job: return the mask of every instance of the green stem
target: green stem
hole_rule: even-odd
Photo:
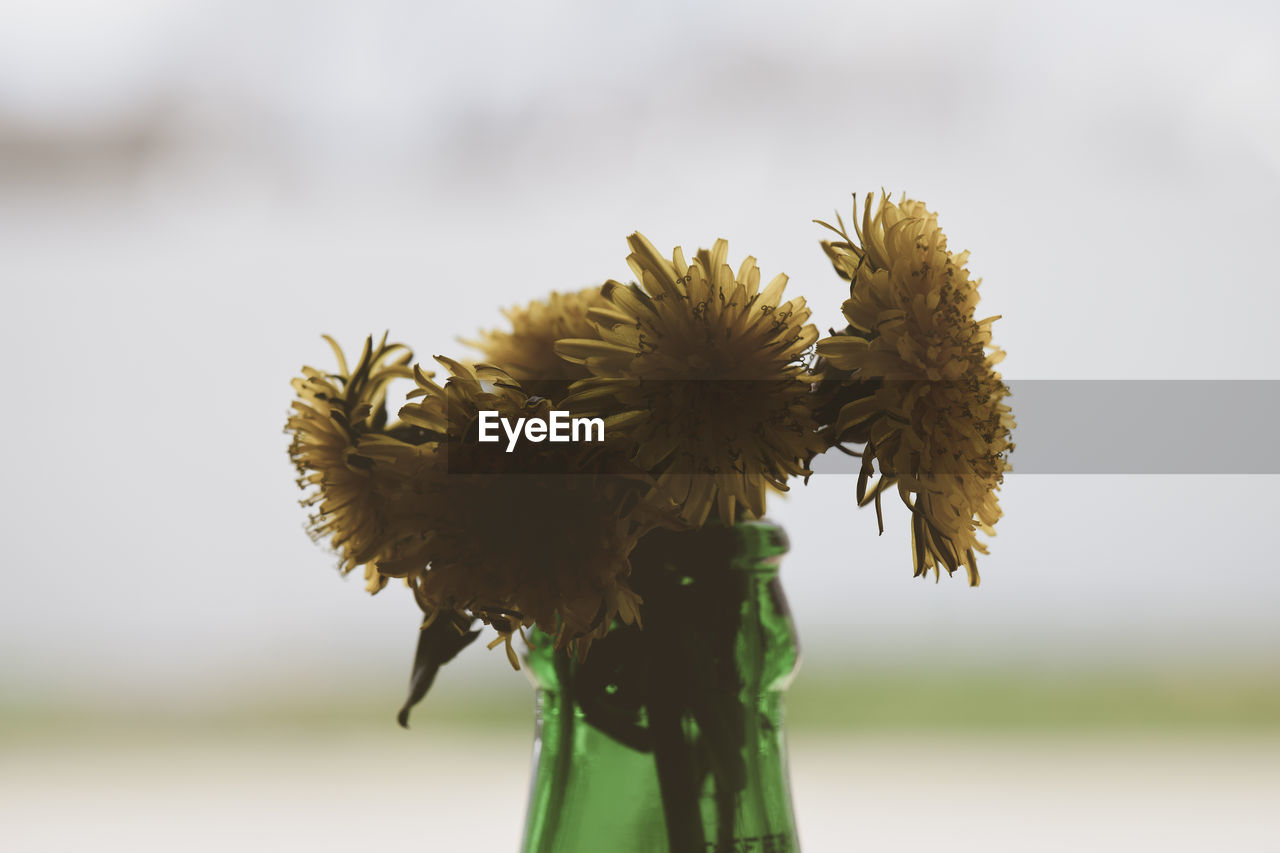
[[[705,843],[690,750],[683,731],[681,706],[677,703],[669,702],[664,694],[663,700],[650,703],[650,725],[654,740],[654,753],[670,853],[705,853]]]

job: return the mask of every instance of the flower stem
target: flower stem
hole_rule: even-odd
[[[670,853],[705,853],[705,844],[691,751],[684,735],[681,704],[669,701],[672,697],[665,691],[659,690],[650,706],[650,726],[654,741],[654,752],[661,797],[665,819]]]

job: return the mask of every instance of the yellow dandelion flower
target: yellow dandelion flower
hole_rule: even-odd
[[[667,261],[643,235],[630,235],[628,261],[639,284],[606,283],[603,293],[610,305],[590,311],[597,334],[558,342],[556,353],[587,368],[593,376],[576,384],[569,403],[627,415],[636,465],[657,475],[659,496],[674,503],[685,522],[701,526],[715,507],[722,522],[764,515],[767,488],[785,492],[787,478],[806,473],[806,462],[818,450],[810,408],[809,380],[802,359],[818,336],[803,298],[781,301],[788,277],[778,274],[762,291],[755,259],[748,256],[735,274],[726,262],[728,246],[722,239],[687,263],[679,247]]]
[[[560,400],[572,382],[591,375],[584,366],[567,361],[556,354],[554,347],[557,340],[592,336],[596,332],[588,314],[591,309],[604,307],[608,304],[599,285],[570,293],[553,292],[545,301],[534,301],[525,306],[509,308],[503,312],[511,324],[511,332],[491,330],[481,332],[477,340],[463,341],[482,353],[486,362],[500,366],[530,394]]]
[[[317,507],[310,519],[309,532],[317,541],[326,539],[340,557],[343,574],[364,565],[370,591],[378,591],[386,581],[370,567],[390,544],[390,518],[400,511],[391,467],[376,464],[367,451],[373,447],[404,444],[387,433],[385,398],[387,386],[393,379],[411,377],[412,352],[400,344],[387,344],[385,335],[376,348],[369,337],[354,370],[349,370],[342,349],[326,335],[340,367],[335,375],[305,366],[302,376],[291,381],[297,395],[285,431],[293,436],[288,452],[299,473],[298,486],[312,491],[302,504]],[[406,452],[413,454],[412,445],[405,444]]]
[[[865,442],[857,496],[861,506],[874,500],[882,529],[880,495],[895,483],[902,499],[913,512],[912,541],[915,575],[944,567],[950,573],[965,565],[971,585],[979,583],[975,552],[988,553],[975,532],[991,535],[1001,514],[996,495],[1008,465],[1014,419],[1004,400],[1010,392],[993,368],[1005,354],[991,345],[991,325],[998,317],[975,320],[979,280],[969,278],[966,252],[951,254],[936,218],[921,201],[905,200],[896,205],[884,195],[873,217],[868,196],[860,228],[855,207],[855,241],[838,218],[838,228],[820,222],[843,239],[822,244],[838,274],[851,283],[851,295],[842,308],[850,328],[818,342],[818,351],[845,395],[828,433],[831,443]],[[881,478],[869,487],[874,462]]]
[[[638,622],[640,599],[628,586],[629,555],[646,527],[635,510],[648,485],[643,479],[612,474],[608,452],[579,445],[524,442],[508,453],[505,446],[476,442],[479,411],[495,411],[503,418],[547,419],[552,406],[547,399],[527,394],[506,372],[488,365],[470,366],[439,357],[451,375],[443,388],[417,370],[418,388],[409,396],[421,399],[400,410],[405,422],[448,436],[433,470],[420,478],[415,488],[427,509],[416,541],[402,540],[396,558],[379,562],[379,572],[407,578],[424,613],[456,612],[478,617],[498,630],[514,666],[517,662],[510,645],[512,633],[534,624],[557,637],[557,645],[574,647],[583,655],[592,639],[603,635],[616,617],[627,623]]]

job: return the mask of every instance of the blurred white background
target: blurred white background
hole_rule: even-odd
[[[499,307],[627,275],[625,235],[639,228],[663,248],[728,238],[733,259],[755,254],[766,277],[785,270],[823,328],[837,323],[844,288],[825,263],[811,219],[849,210],[851,192],[905,191],[939,211],[953,248],[969,248],[1010,378],[1280,378],[1272,329],[1280,304],[1270,253],[1280,216],[1280,7],[1263,3],[822,3],[475,4],[116,0],[0,1],[0,345],[15,382],[5,394],[5,591],[0,601],[0,695],[10,707],[191,713],[249,696],[369,696],[394,708],[411,656],[417,609],[395,588],[371,600],[306,538],[282,428],[299,366],[329,364],[322,331],[351,347],[386,328],[420,355],[467,353],[456,337],[502,322]],[[885,536],[876,538],[873,512],[855,512],[851,479],[820,477],[770,508],[793,538],[785,579],[812,671],[891,669],[1235,673],[1273,685],[1280,658],[1280,575],[1274,569],[1275,477],[1012,475],[980,588],[912,581],[906,510],[887,505]],[[525,702],[527,686],[478,647],[442,675],[440,691],[479,683]],[[1227,421],[1188,455],[1233,439]]]

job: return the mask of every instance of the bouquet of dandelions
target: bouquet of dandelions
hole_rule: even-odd
[[[990,535],[1000,514],[996,495],[1013,449],[1007,388],[993,368],[1004,354],[991,346],[991,318],[976,320],[977,285],[922,202],[882,197],[874,213],[869,196],[851,237],[840,217],[822,247],[850,291],[842,310],[848,326],[821,339],[803,298],[784,299],[785,274],[761,286],[761,273],[750,256],[734,272],[723,239],[687,260],[678,247],[668,259],[638,232],[628,238],[634,283],[611,282],[506,311],[512,330],[486,332],[470,343],[484,355],[476,364],[436,357],[448,375],[441,380],[416,364],[405,346],[369,340],[353,365],[331,339],[338,372],[304,368],[287,425],[291,455],[311,507],[310,533],[336,550],[343,573],[361,569],[372,594],[396,579],[407,585],[424,613],[411,691],[400,720],[427,691],[439,667],[475,639],[477,621],[493,628],[513,667],[520,668],[512,637],[536,626],[558,648],[580,659],[614,626],[640,626],[646,612],[628,561],[641,538],[657,530],[691,530],[763,517],[769,490],[787,491],[790,478],[808,476],[813,458],[832,448],[861,457],[854,498],[859,506],[874,504],[883,533],[882,496],[894,486],[910,512],[914,575],[964,570],[977,585],[978,530]],[[416,382],[396,421],[388,417],[386,388],[399,377]],[[566,429],[566,411],[583,430],[578,441],[539,441]]]

